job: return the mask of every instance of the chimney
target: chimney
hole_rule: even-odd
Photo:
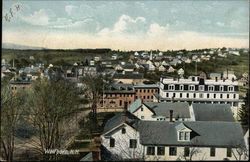
[[[170,122],[173,122],[173,110],[170,110]]]
[[[174,96],[172,96],[171,102],[174,103]]]
[[[126,116],[127,110],[128,102],[124,102],[124,110],[123,110],[121,118],[122,122],[125,122],[126,120]]]
[[[228,79],[228,68],[227,71],[227,75],[226,79]]]
[[[92,149],[92,155],[93,161],[100,161],[101,159],[101,153],[100,149],[101,143],[101,138],[99,137],[94,137],[94,142],[93,140],[94,143]]]

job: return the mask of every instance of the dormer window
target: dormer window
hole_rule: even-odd
[[[220,91],[223,91],[224,87],[222,86],[220,86]]]
[[[194,85],[190,85],[189,88],[189,90],[194,91],[195,90],[195,86]]]
[[[189,141],[190,139],[190,132],[180,131],[179,130],[179,135],[178,140],[181,141]]]
[[[184,85],[180,85],[180,90],[183,91],[184,89]]]
[[[172,84],[173,85],[169,85],[169,88],[168,86],[169,90],[175,90],[175,86]]]
[[[208,86],[208,91],[214,91],[214,86]]]
[[[228,88],[229,92],[230,92],[234,91],[234,87],[233,86],[229,86]]]
[[[204,85],[199,85],[199,89],[200,91],[204,91]]]
[[[177,133],[177,137],[178,141],[190,141],[190,134],[192,130],[188,128],[182,123],[180,123],[180,124],[176,126]]]

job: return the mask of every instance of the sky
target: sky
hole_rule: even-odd
[[[210,0],[180,0],[176,1],[170,0],[138,0],[76,0],[70,0],[66,1],[58,0],[45,0],[41,1],[37,0],[3,0],[2,39],[3,43],[12,43],[16,44],[57,49],[92,48],[110,48],[116,50],[153,50],[157,49],[162,50],[195,49],[224,47],[243,48],[248,48],[249,44],[249,0],[226,0],[220,1]]]

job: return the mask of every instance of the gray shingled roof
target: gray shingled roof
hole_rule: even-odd
[[[223,121],[232,122],[234,121],[231,109],[229,104],[202,104],[194,103],[193,106],[194,113],[196,121]]]
[[[116,127],[122,123],[123,122],[122,119],[122,113],[124,112],[120,112],[115,115],[115,116],[108,120],[104,127],[104,129],[103,133],[105,133]],[[135,129],[137,128],[137,124],[135,123],[138,123],[139,119],[134,115],[131,113],[127,111],[126,114],[126,123],[131,126],[135,128]]]
[[[118,83],[114,83],[116,84],[112,84],[112,85],[109,89],[105,90],[105,93],[134,93],[134,91],[133,84],[128,84]]]
[[[92,152],[90,152],[81,159],[79,160],[82,161],[93,161],[93,157]]]
[[[240,145],[244,146],[244,142],[242,129],[240,124],[235,122],[227,122],[209,121],[211,122],[203,121],[185,121],[183,122],[186,127],[192,130],[191,137],[190,141],[186,142],[181,142],[177,140],[177,135],[176,126],[182,122],[155,121],[140,121],[138,129],[140,133],[140,143],[144,145],[157,145],[180,146],[197,146],[204,147],[208,146],[219,147],[235,147]]]
[[[166,116],[168,119],[170,115],[170,110],[173,110],[173,118],[178,118],[176,117],[185,118],[190,118],[189,106],[187,102],[176,102],[172,103],[168,102],[160,102],[162,103],[154,102],[144,102],[144,104],[154,112],[156,116]]]

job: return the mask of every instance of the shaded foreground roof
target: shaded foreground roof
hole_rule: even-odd
[[[173,146],[176,145],[181,146],[179,145],[186,146],[202,146],[207,147],[205,146],[222,147],[231,147],[244,146],[243,132],[239,123],[233,122],[221,122],[213,121],[209,122],[205,121],[186,121],[182,123],[187,127],[192,130],[190,137],[190,141],[186,142],[181,142],[177,140],[177,135],[176,126],[182,122],[155,121],[141,121],[139,124],[140,140],[141,144],[146,145],[169,145]]]
[[[122,118],[122,113],[124,112],[120,112],[115,115],[115,116],[108,120],[104,127],[104,129],[103,133],[105,133],[109,131],[114,128],[123,123]],[[126,114],[126,118],[125,123],[136,129],[138,121],[139,121],[139,119],[131,113],[127,111]]]
[[[186,142],[181,142],[177,140],[177,135],[176,126],[182,122],[155,121],[140,121],[138,129],[140,133],[140,143],[144,145],[156,145],[183,146],[197,146],[204,147],[208,146],[219,147],[231,147],[244,146],[244,142],[242,129],[240,123],[232,122],[223,122],[213,121],[209,122],[205,121],[186,121],[182,123],[187,127],[192,130],[190,137],[190,141]]]
[[[229,104],[203,104],[193,103],[193,108],[196,121],[223,121],[232,122],[234,121],[231,109]]]

